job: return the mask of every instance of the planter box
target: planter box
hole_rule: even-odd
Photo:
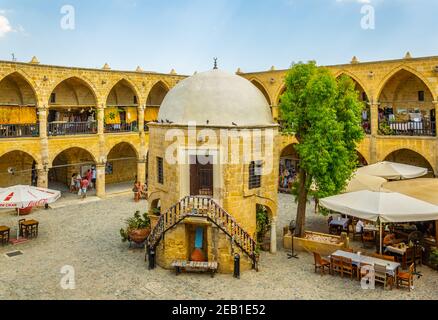
[[[323,242],[315,240],[310,239],[300,238],[294,237],[294,250],[297,251],[316,252],[324,256],[327,256],[338,250],[342,250],[348,248],[349,244],[348,237],[343,239],[342,237],[319,233],[311,232],[305,232],[309,236],[324,237],[332,239],[336,242]],[[283,244],[284,248],[290,250],[291,248],[291,234],[289,233],[283,237]]]

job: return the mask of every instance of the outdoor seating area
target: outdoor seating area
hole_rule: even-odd
[[[315,273],[321,273],[321,275],[329,274],[333,276],[339,276],[342,278],[346,277],[356,281],[363,281],[372,270],[373,273],[369,277],[374,279],[377,284],[381,284],[384,289],[388,288],[392,290],[395,285],[397,288],[406,287],[410,291],[413,287],[413,283],[415,272],[415,265],[411,264],[406,272],[400,271],[402,265],[391,256],[371,254],[366,252],[354,252],[354,250],[338,250],[328,257],[324,259],[319,253],[313,252],[314,258]]]

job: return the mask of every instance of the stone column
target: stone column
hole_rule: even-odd
[[[145,120],[144,122],[145,116],[144,118],[145,107],[144,105],[140,105],[138,108],[138,122],[139,132],[142,133],[144,132],[144,128]]]
[[[378,161],[377,156],[377,141],[379,126],[378,111],[379,103],[371,103],[371,128],[370,149],[370,158],[371,162],[370,164],[376,163]]]
[[[105,111],[104,104],[99,104],[97,110],[97,117],[98,133],[99,135],[104,134],[104,121]]]
[[[146,181],[146,160],[144,159],[139,159],[137,163],[137,180],[142,184],[144,184]]]
[[[433,101],[434,106],[435,110],[435,124],[436,146],[438,149],[438,101]],[[435,162],[435,166],[434,171],[435,177],[438,176],[438,154],[435,154],[436,159]],[[438,228],[437,230],[437,237],[438,235]],[[437,228],[438,226],[438,221],[437,223]]]
[[[274,254],[277,252],[277,217],[273,217],[271,222],[270,243],[270,251],[273,255]]]
[[[48,188],[48,168],[45,166],[38,166],[37,171],[37,186],[40,188]]]
[[[97,177],[96,184],[96,195],[101,198],[104,198],[106,193],[105,188],[105,169],[106,165],[105,163],[101,163],[96,165],[96,179]]]
[[[41,103],[37,108],[38,112],[39,130],[41,159],[37,169],[38,171],[38,179],[37,183],[38,187],[44,188],[48,188],[48,181],[49,159],[48,132],[47,128],[48,124],[47,121],[48,111],[47,106],[39,107],[43,105]]]

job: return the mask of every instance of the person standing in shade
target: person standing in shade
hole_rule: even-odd
[[[92,187],[92,183],[91,185],[92,179],[92,174],[91,169],[88,169],[86,174],[86,178],[88,181],[89,182],[89,186],[87,186],[91,189]]]
[[[92,188],[96,189],[96,188],[97,172],[95,167],[93,166],[91,170],[92,175],[91,180],[92,184],[91,185]]]

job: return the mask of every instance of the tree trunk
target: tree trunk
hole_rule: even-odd
[[[296,224],[296,228],[295,235],[298,237],[304,237],[305,233],[305,229],[306,211],[308,191],[306,187],[307,174],[305,170],[301,168],[299,174],[299,179],[298,202],[297,213]]]

